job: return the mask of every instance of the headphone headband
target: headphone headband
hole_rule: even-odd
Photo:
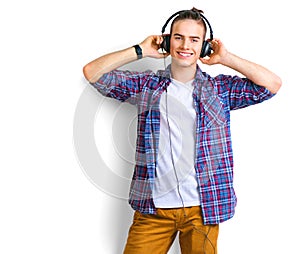
[[[185,11],[179,11],[175,13],[168,18],[168,20],[167,20],[162,28],[161,33],[163,34],[164,33],[167,26],[171,19],[177,15],[178,15],[183,12]]]
[[[192,10],[183,10],[179,11],[170,16],[162,28],[161,33],[162,31],[162,35],[164,33],[167,26],[171,19],[176,16],[181,14],[183,12],[190,11],[194,11]],[[199,12],[197,12],[208,26],[210,31],[210,40],[213,40],[213,31],[211,26],[208,20],[204,15]]]

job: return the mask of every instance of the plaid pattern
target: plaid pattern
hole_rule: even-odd
[[[233,186],[233,157],[230,130],[230,111],[259,103],[272,97],[274,95],[263,87],[256,85],[247,79],[236,76],[220,75],[212,77],[204,72],[203,73],[198,66],[194,83],[193,99],[197,117],[196,126],[196,145],[195,167],[199,188],[204,224],[217,224],[231,218],[234,214],[236,199]],[[128,102],[137,106],[138,112],[137,144],[136,149],[136,163],[129,195],[129,202],[134,210],[149,214],[155,214],[156,210],[152,196],[152,190],[156,175],[156,161],[158,153],[160,122],[159,100],[161,95],[171,83],[170,76],[170,65],[166,70],[155,73],[151,71],[141,72],[133,72],[116,70],[104,75],[95,83],[91,84],[104,96],[114,98],[122,102]]]

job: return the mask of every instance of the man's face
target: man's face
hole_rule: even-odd
[[[172,57],[172,61],[180,66],[185,67],[196,65],[197,61],[199,58],[205,34],[203,25],[199,24],[196,20],[187,19],[185,20],[180,20],[174,23],[170,43],[170,53]]]

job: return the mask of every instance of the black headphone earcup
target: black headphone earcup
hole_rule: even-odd
[[[161,49],[162,48],[168,53],[170,53],[170,35],[163,35],[163,41],[161,45]]]
[[[200,58],[204,58],[203,57],[211,55],[212,51],[211,43],[207,40],[205,42],[204,40],[202,47],[200,55]]]

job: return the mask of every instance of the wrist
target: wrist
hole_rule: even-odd
[[[231,66],[234,62],[235,55],[234,55],[231,53],[227,51],[222,57],[220,60],[220,64],[225,65],[223,66],[231,67]]]
[[[135,50],[137,57],[138,60],[143,58],[143,52],[141,47],[137,44],[133,46]]]

